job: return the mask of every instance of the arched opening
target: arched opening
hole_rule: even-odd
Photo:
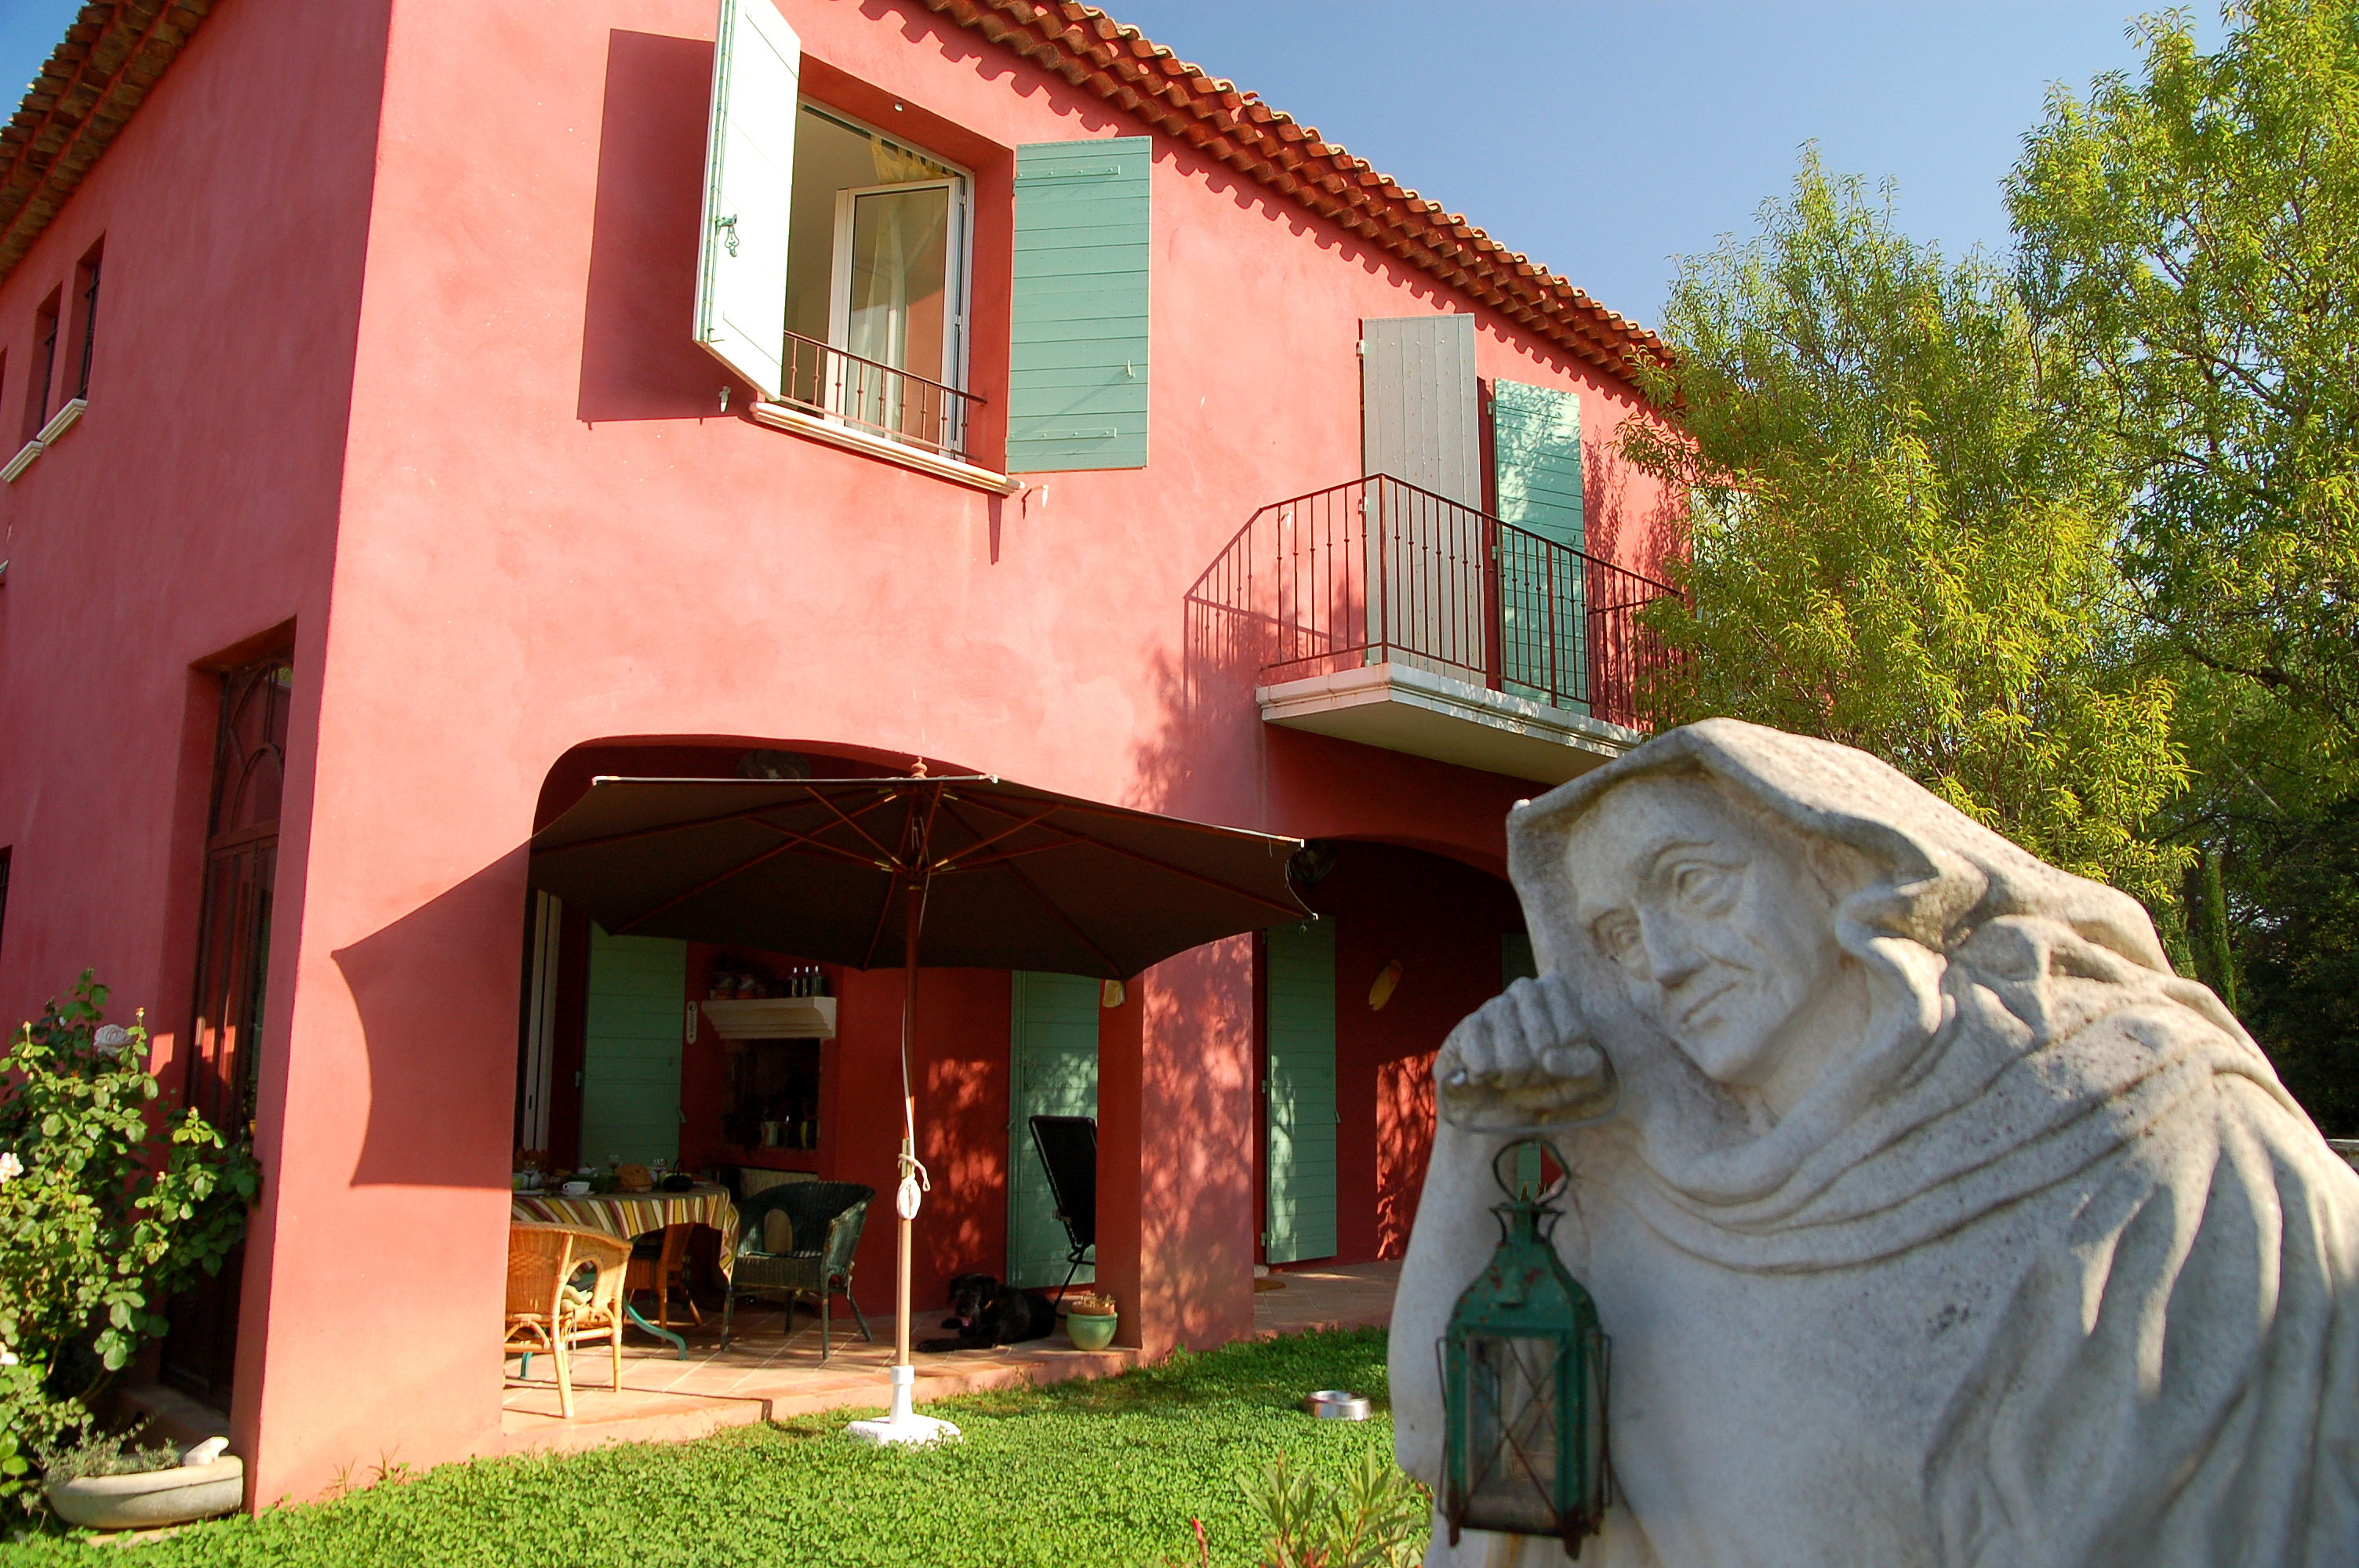
[[[893,1268],[890,1202],[901,1116],[897,1049],[903,985],[898,968],[868,971],[745,945],[606,933],[580,910],[539,891],[527,892],[525,960],[517,1043],[516,1151],[553,1173],[609,1173],[617,1165],[661,1166],[722,1185],[738,1201],[784,1181],[857,1183],[876,1191],[853,1256],[851,1295],[879,1336],[890,1339]],[[967,1271],[1008,1274],[1011,976],[1006,970],[929,968],[924,972],[912,1067],[920,1104],[919,1154],[934,1176],[917,1240],[912,1298],[928,1309],[944,1300],[949,1279]],[[904,773],[913,758],[852,747],[790,740],[679,738],[601,741],[573,748],[549,767],[536,812],[536,829],[562,816],[601,775],[648,778],[860,778]],[[704,1227],[685,1238],[684,1280],[709,1303],[719,1283],[719,1232]],[[775,1345],[785,1325],[777,1304],[739,1303],[734,1332],[752,1343]],[[816,1348],[809,1303],[793,1321]],[[850,1314],[841,1295],[832,1307],[839,1337]]]
[[[1274,1268],[1326,1260],[1345,1265],[1398,1259],[1404,1254],[1433,1138],[1433,1056],[1455,1023],[1532,966],[1520,905],[1506,880],[1431,850],[1371,839],[1316,840],[1306,854],[1305,901],[1321,915],[1316,924],[1268,932],[1261,955],[1262,1111],[1259,1143],[1264,1258]]]

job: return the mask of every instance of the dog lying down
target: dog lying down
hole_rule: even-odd
[[[1052,1303],[1045,1294],[1007,1286],[991,1275],[975,1273],[956,1276],[951,1282],[951,1315],[941,1325],[955,1332],[956,1337],[928,1339],[918,1344],[920,1351],[941,1352],[990,1347],[1046,1337],[1056,1330],[1056,1315]]]

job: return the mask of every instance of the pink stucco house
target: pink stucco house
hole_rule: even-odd
[[[227,1410],[260,1507],[392,1451],[415,1466],[502,1446],[501,1292],[516,1152],[890,1183],[897,977],[826,968],[835,1036],[743,1045],[698,1022],[722,976],[790,979],[798,957],[612,935],[534,887],[529,838],[602,775],[985,771],[1093,799],[1314,840],[1302,895],[1322,920],[1189,951],[1113,990],[1053,974],[933,974],[919,1047],[934,1195],[919,1226],[918,1300],[966,1269],[1053,1283],[1062,1258],[1023,1121],[1043,1108],[1099,1119],[1098,1271],[1145,1350],[1222,1342],[1251,1323],[1254,1267],[1398,1255],[1422,1169],[1430,1056],[1449,1025],[1527,961],[1501,838],[1508,804],[1625,748],[1637,606],[1679,541],[1677,506],[1614,455],[1651,335],[1288,118],[1082,5],[994,0],[119,0],[86,7],[0,141],[0,1005],[14,1021],[91,966],[156,1027],[167,1082],[252,1138],[266,1175],[236,1279],[183,1305],[154,1374]],[[886,1299],[890,1227],[871,1226],[860,1267]]]

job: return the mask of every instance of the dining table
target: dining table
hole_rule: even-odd
[[[727,1187],[701,1182],[684,1191],[608,1192],[569,1195],[560,1191],[518,1191],[512,1194],[511,1218],[521,1223],[555,1225],[592,1231],[632,1244],[638,1237],[679,1225],[704,1225],[719,1232],[718,1264],[725,1276],[733,1271],[739,1223],[735,1204]],[[687,1359],[685,1337],[645,1319],[625,1298],[625,1314],[640,1329],[676,1346],[679,1359]]]

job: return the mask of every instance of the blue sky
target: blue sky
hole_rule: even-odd
[[[1786,188],[1802,144],[1816,139],[1831,168],[1898,181],[1897,214],[1908,232],[1953,250],[2006,243],[2000,181],[2054,81],[2082,91],[2095,74],[2136,64],[2127,27],[2134,0],[1111,0],[1110,12],[1215,74],[1231,78],[1640,321],[1655,323],[1676,255],[1708,250],[1721,234],[1750,229],[1756,205]],[[0,84],[27,82],[79,9],[79,0],[0,0]],[[2203,38],[2220,36],[2208,8],[2197,8]]]

